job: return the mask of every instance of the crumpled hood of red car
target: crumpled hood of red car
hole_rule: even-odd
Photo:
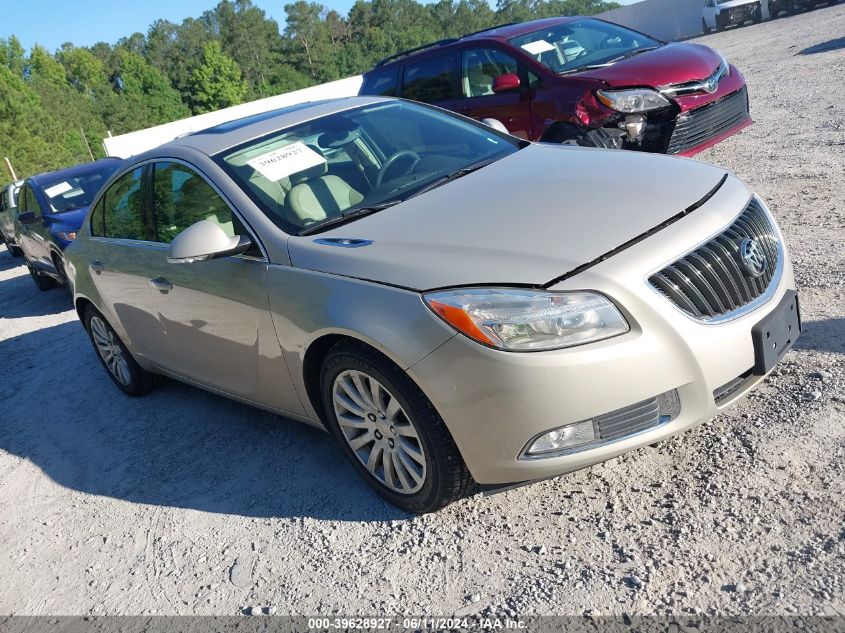
[[[702,45],[689,43],[670,43],[654,50],[642,53],[607,67],[588,70],[573,76],[596,79],[604,82],[613,87],[636,87],[640,86],[657,87],[707,78],[717,69],[721,61],[720,55],[708,47]]]

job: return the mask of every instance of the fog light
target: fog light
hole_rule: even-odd
[[[599,437],[592,420],[587,420],[555,429],[541,436],[531,444],[527,452],[528,455],[537,455],[569,448],[597,440]]]

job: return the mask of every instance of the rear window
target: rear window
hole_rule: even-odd
[[[431,103],[454,98],[454,72],[456,58],[453,54],[429,59],[416,63],[406,64],[403,77],[403,97],[422,102]]]
[[[370,72],[365,78],[360,94],[370,96],[396,96],[397,92],[397,85],[399,70],[399,66],[392,67],[394,68]]]

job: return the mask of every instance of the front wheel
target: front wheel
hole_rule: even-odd
[[[150,391],[154,384],[153,376],[140,367],[103,315],[91,306],[88,306],[84,314],[84,324],[98,357],[111,378],[118,387],[129,396],[136,397],[143,395]]]
[[[363,344],[341,343],[331,349],[322,366],[320,381],[321,395],[325,422],[356,470],[374,490],[393,504],[414,513],[431,512],[467,495],[472,489],[474,482],[444,422],[432,404],[407,375],[387,359]]]
[[[36,269],[32,263],[27,260],[26,263],[27,268],[30,275],[37,288],[41,291],[46,291],[57,287],[58,283],[51,277],[42,274]]]

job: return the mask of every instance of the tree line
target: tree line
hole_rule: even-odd
[[[53,53],[38,44],[27,52],[15,36],[0,40],[0,156],[8,156],[21,177],[83,162],[104,155],[100,141],[110,132],[115,135],[361,73],[385,56],[441,38],[454,37],[500,24],[561,15],[590,15],[619,6],[603,0],[499,0],[495,10],[484,0],[443,0],[425,5],[413,0],[357,0],[346,17],[320,4],[301,0],[285,5],[286,23],[283,29],[249,0],[224,0],[197,18],[187,18],[180,24],[157,19],[145,33],[135,32],[112,44],[101,42],[87,48],[66,43]]]

